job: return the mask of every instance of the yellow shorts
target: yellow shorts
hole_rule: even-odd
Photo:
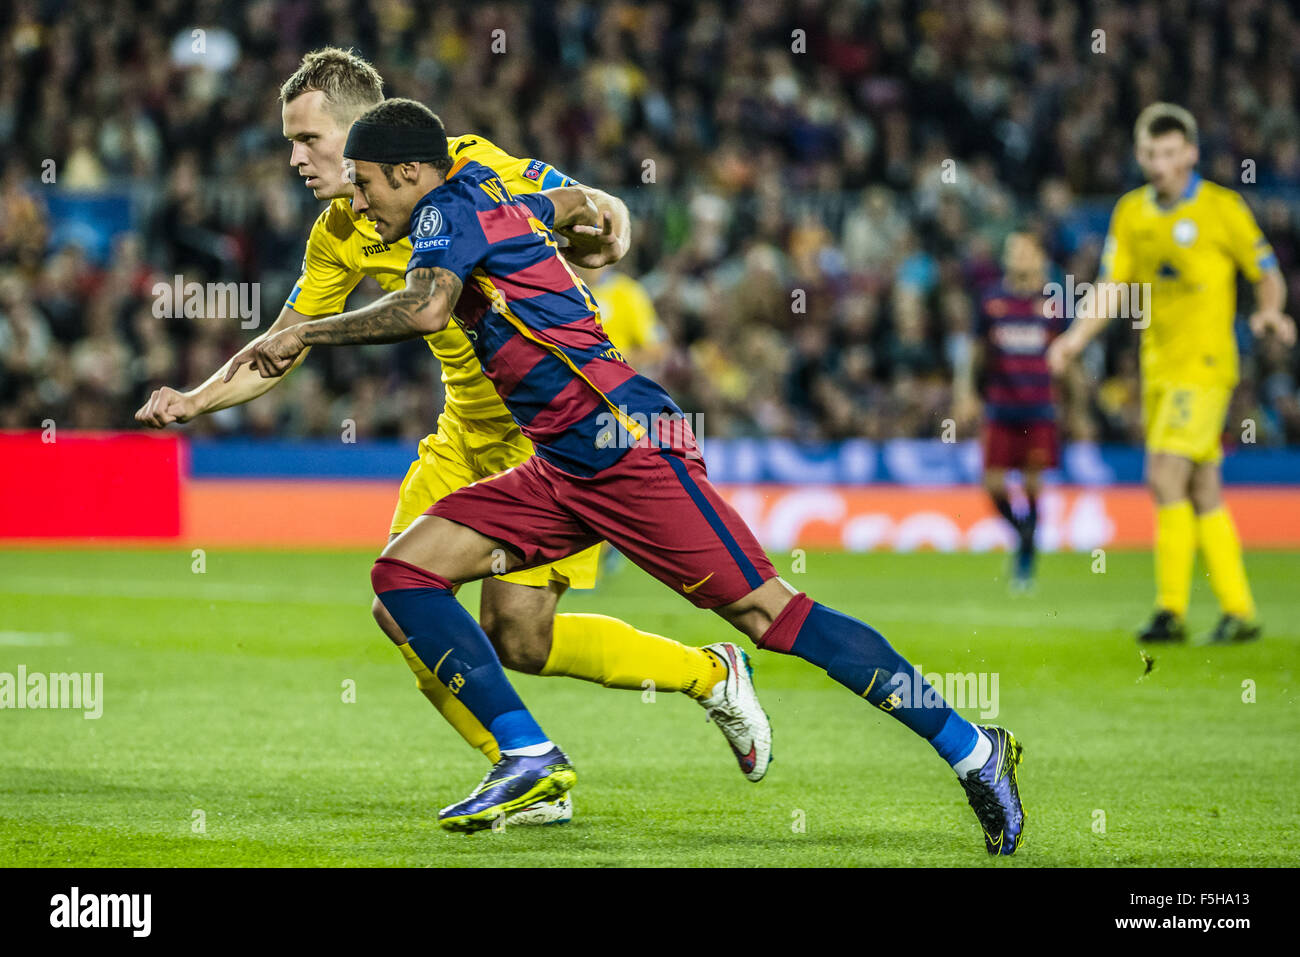
[[[1146,451],[1174,454],[1197,463],[1216,463],[1223,457],[1221,440],[1232,391],[1232,387],[1180,384],[1154,384],[1143,389],[1143,415],[1146,426]]]
[[[420,441],[417,460],[412,463],[400,487],[398,500],[390,528],[390,534],[399,534],[437,501],[459,488],[520,464],[534,453],[532,445],[512,421],[478,430],[444,414],[439,418],[439,431]],[[597,576],[600,546],[596,545],[552,564],[495,576],[512,583],[541,587],[554,580],[578,589],[594,589]]]

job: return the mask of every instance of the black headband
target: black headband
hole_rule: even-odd
[[[432,127],[394,127],[357,121],[351,127],[344,150],[344,157],[349,159],[388,164],[411,162],[434,162],[450,158],[445,131]]]

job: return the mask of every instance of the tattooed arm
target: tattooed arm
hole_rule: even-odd
[[[248,363],[265,378],[280,376],[292,366],[297,356],[309,346],[372,343],[391,343],[436,333],[446,327],[462,287],[461,279],[445,268],[413,268],[406,276],[406,287],[388,294],[368,306],[331,317],[300,323],[263,340],[254,343],[232,359],[226,376],[227,381],[241,365]]]

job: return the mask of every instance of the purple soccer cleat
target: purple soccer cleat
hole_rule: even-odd
[[[497,819],[542,801],[558,798],[575,785],[577,779],[576,771],[567,757],[557,746],[547,753],[536,757],[522,756],[504,756],[493,767],[469,797],[439,811],[439,822],[442,829],[467,833],[490,828]]]
[[[978,732],[987,736],[992,744],[992,754],[982,767],[967,774],[960,782],[984,832],[987,852],[991,855],[1010,856],[1016,852],[1023,839],[1024,814],[1019,795],[1016,772],[1024,750],[1009,731],[997,726],[976,726]]]

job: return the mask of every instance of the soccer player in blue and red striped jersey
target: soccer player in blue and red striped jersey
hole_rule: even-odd
[[[469,797],[439,812],[445,830],[478,831],[512,810],[563,792],[577,780],[568,757],[547,737],[510,684],[483,630],[453,597],[457,585],[497,573],[502,556],[508,569],[532,567],[607,540],[637,565],[697,606],[714,610],[763,649],[802,657],[928,741],[956,771],[993,855],[1015,853],[1024,822],[1015,776],[1022,749],[1006,728],[970,725],[874,628],[815,602],[781,580],[751,531],[709,482],[697,443],[676,404],[658,384],[636,373],[605,337],[591,292],[558,254],[557,233],[580,245],[598,231],[595,209],[580,190],[567,187],[514,197],[489,168],[470,161],[449,162],[442,124],[425,106],[408,100],[388,100],[361,116],[351,129],[345,153],[355,187],[354,202],[388,243],[409,234],[413,248],[404,289],[359,310],[299,324],[248,347],[231,365],[249,361],[265,376],[281,375],[307,345],[397,341],[444,329],[454,310],[488,376],[537,452],[522,464],[444,496],[386,548],[371,570],[374,590],[430,670],[497,739],[503,757]]]
[[[1007,237],[1004,249],[1004,278],[984,293],[977,317],[974,363],[978,375],[985,419],[983,432],[984,484],[998,512],[1010,523],[1018,538],[1012,587],[1023,592],[1032,585],[1042,472],[1059,464],[1059,444],[1053,383],[1046,356],[1049,343],[1064,330],[1065,322],[1059,302],[1046,296],[1046,255],[1037,238],[1029,232],[1016,232]],[[1020,515],[1013,509],[1007,482],[1008,470],[1020,471],[1025,503]]]

